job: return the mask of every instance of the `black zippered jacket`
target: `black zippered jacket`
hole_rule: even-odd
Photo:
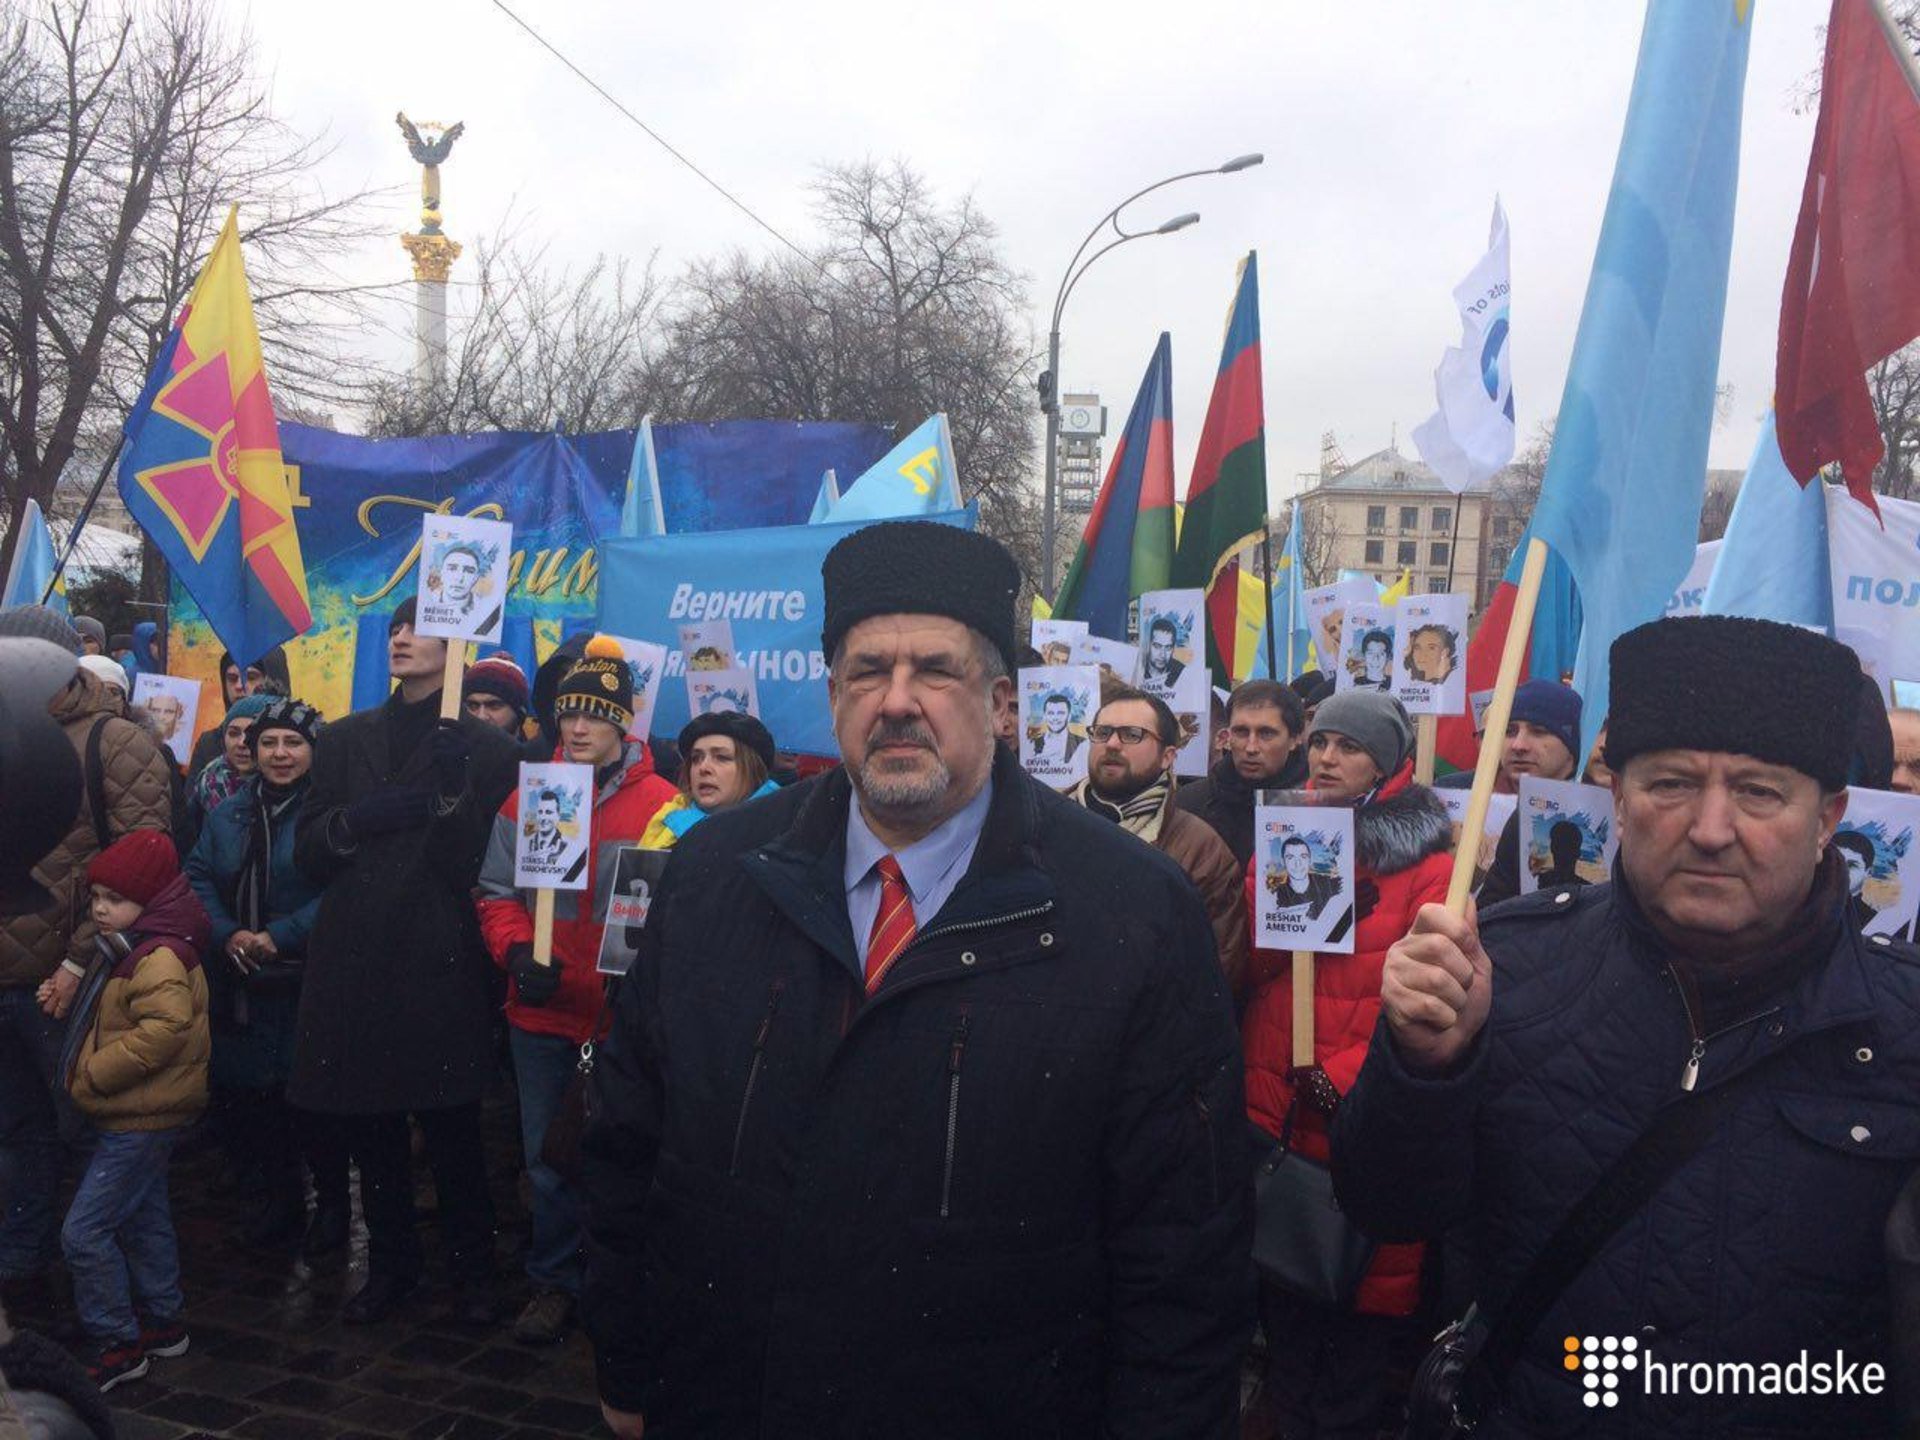
[[[868,999],[864,993],[842,882],[850,782],[841,769],[701,824],[675,848],[596,1069],[584,1154],[590,1261],[582,1312],[595,1345],[602,1399],[646,1416],[649,1437],[1198,1437],[1236,1434],[1239,1360],[1251,1328],[1250,1201],[1239,1053],[1230,1006],[1203,906],[1175,864],[1100,818],[1033,783],[1002,753],[986,821],[969,872]]]

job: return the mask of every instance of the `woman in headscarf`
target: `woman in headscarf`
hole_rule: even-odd
[[[305,1231],[308,1254],[319,1254],[344,1242],[348,1223],[345,1151],[317,1117],[293,1112],[286,1099],[307,937],[318,907],[320,890],[294,865],[294,827],[307,793],[319,714],[301,701],[248,695],[235,708],[258,702],[242,722],[248,771],[212,810],[186,866],[189,880],[213,922],[213,949],[206,966],[211,995],[213,1108],[216,1132],[247,1183],[258,1187],[260,1198],[243,1238],[254,1244],[279,1244]],[[319,1209],[308,1226],[300,1164],[303,1153],[314,1175]]]
[[[247,740],[250,725],[277,698],[264,694],[246,694],[233,703],[221,725],[211,733],[220,736],[222,752],[188,781],[186,789],[186,816],[183,853],[190,853],[209,817],[226,799],[238,791],[253,772],[253,754]]]

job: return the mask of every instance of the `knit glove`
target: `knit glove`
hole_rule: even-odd
[[[356,842],[390,832],[423,825],[427,819],[428,797],[425,792],[413,789],[383,788],[354,801],[345,808],[344,817],[349,833]]]
[[[457,798],[466,790],[471,749],[469,739],[456,720],[443,719],[438,721],[429,738],[429,748],[438,796],[445,800]]]
[[[1316,1064],[1311,1066],[1293,1067],[1286,1072],[1286,1077],[1293,1086],[1302,1103],[1325,1116],[1332,1116],[1340,1102],[1340,1094],[1322,1067]]]
[[[557,963],[542,965],[535,960],[531,942],[517,942],[509,947],[506,958],[509,973],[513,980],[518,1001],[522,1004],[535,1007],[545,1006],[554,998],[560,988],[561,974]]]

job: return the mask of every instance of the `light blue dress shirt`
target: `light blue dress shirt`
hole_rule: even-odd
[[[895,853],[908,888],[918,928],[924,929],[935,919],[970,865],[990,805],[992,779],[961,810],[919,840]],[[875,865],[891,851],[872,831],[863,817],[857,795],[849,799],[844,876],[848,913],[860,962],[864,970],[869,936],[881,902],[882,883]]]

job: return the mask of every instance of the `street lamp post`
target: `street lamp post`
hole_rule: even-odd
[[[1050,602],[1055,592],[1057,528],[1057,462],[1060,343],[1060,320],[1067,300],[1078,281],[1097,260],[1119,245],[1150,236],[1170,234],[1198,223],[1200,216],[1195,212],[1180,214],[1152,229],[1132,232],[1122,229],[1117,217],[1129,204],[1156,190],[1185,179],[1212,174],[1231,174],[1262,164],[1264,157],[1258,152],[1235,157],[1220,166],[1173,175],[1133,193],[1101,217],[1076,249],[1057,292],[1050,319],[1047,368],[1039,381],[1040,401],[1046,420],[1043,532],[1043,590]],[[1110,224],[1116,237],[1082,261],[1089,245]]]

